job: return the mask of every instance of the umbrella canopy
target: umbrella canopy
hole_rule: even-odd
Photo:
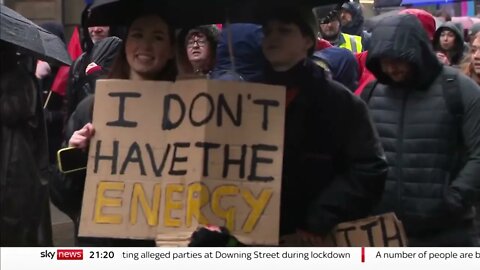
[[[60,38],[37,25],[31,21],[9,8],[1,4],[0,13],[0,40],[18,47],[24,52],[32,55],[40,59],[53,63],[71,65],[71,60],[66,49],[66,46]]]
[[[228,19],[232,22],[257,22],[264,10],[269,10],[274,7],[289,5],[308,7],[315,7],[336,4],[340,5],[347,0],[261,0],[246,0],[242,1],[234,0],[205,0],[199,1],[179,0],[96,0],[90,8],[96,15],[97,20],[91,20],[90,25],[97,24],[97,25],[104,24],[106,25],[118,23],[127,18],[129,14],[142,9],[154,10],[159,11],[166,15],[170,15],[173,25],[180,28],[206,24],[223,23]],[[97,15],[102,14],[102,16]]]

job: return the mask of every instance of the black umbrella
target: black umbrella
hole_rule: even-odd
[[[50,62],[69,65],[72,63],[65,45],[62,40],[55,35],[42,28],[26,18],[9,8],[3,5],[0,5],[0,40],[18,47],[27,54],[31,54],[40,59]]]
[[[227,19],[231,22],[257,22],[263,11],[267,11],[275,7],[289,5],[293,6],[312,7],[331,5],[340,5],[347,0],[242,0],[201,0],[197,1],[185,0],[96,0],[90,7],[92,14],[96,14],[89,24],[106,25],[121,23],[127,18],[129,14],[146,9],[159,11],[170,18],[173,24],[179,28],[205,24],[224,23]]]

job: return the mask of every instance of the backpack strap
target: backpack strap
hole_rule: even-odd
[[[373,91],[376,87],[378,83],[378,80],[375,80],[366,85],[364,89],[360,95],[361,99],[367,104],[368,104],[370,99],[371,99],[373,92]]]
[[[448,67],[444,67],[442,74],[442,80],[441,80],[443,95],[449,111],[455,118],[456,123],[461,126],[464,110],[461,91],[458,82],[458,71],[452,68]]]
[[[455,137],[456,144],[454,147],[455,151],[453,154],[453,159],[450,171],[452,180],[462,168],[466,160],[466,150],[463,139],[462,122],[463,122],[464,108],[461,90],[458,81],[458,76],[459,72],[455,69],[448,67],[444,67],[441,80],[443,96],[450,114],[454,117],[456,132]]]

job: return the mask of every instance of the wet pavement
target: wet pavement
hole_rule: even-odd
[[[53,238],[54,246],[63,247],[67,247],[74,246],[74,228],[72,220],[67,216],[59,210],[51,203],[51,212],[52,226]]]

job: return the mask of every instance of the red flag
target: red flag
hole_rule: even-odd
[[[61,66],[58,71],[54,80],[51,91],[62,96],[65,96],[68,79],[69,72],[70,66]],[[75,27],[74,31],[68,45],[68,51],[70,56],[73,61],[79,57],[83,52],[81,47],[80,40],[79,32],[77,27]]]

